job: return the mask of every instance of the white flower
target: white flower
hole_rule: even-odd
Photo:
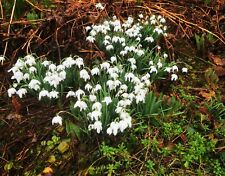
[[[32,73],[38,72],[37,71],[37,69],[36,68],[32,66],[32,67],[29,68],[29,72]]]
[[[55,64],[50,64],[49,66],[49,70],[53,72],[56,71],[57,67]]]
[[[172,68],[168,67],[166,67],[165,70],[166,72],[170,73]]]
[[[64,71],[66,67],[65,65],[58,65],[56,70],[59,71]]]
[[[80,109],[80,111],[88,109],[87,108],[87,104],[83,101],[79,100],[75,103],[74,108],[75,108],[79,107]]]
[[[161,23],[165,23],[166,22],[165,18],[161,18],[160,21]]]
[[[76,96],[79,101],[81,97],[81,95],[85,95],[85,93],[82,89],[78,89],[75,93]]]
[[[178,78],[179,77],[175,74],[172,74],[171,77],[171,81],[176,81]]]
[[[27,92],[28,91],[24,88],[19,89],[17,92],[16,92],[19,97],[22,98],[24,94],[25,95]]]
[[[101,111],[102,107],[102,104],[99,102],[95,102],[92,106],[92,110],[94,110]]]
[[[88,113],[88,118],[89,116],[92,121],[94,120],[97,121],[101,116],[102,115],[101,111],[95,110],[95,111],[90,112],[92,113]]]
[[[125,76],[125,81],[127,81],[132,82],[135,76],[131,71],[130,73],[126,73]]]
[[[89,91],[93,88],[92,87],[88,82],[85,86],[85,90]]]
[[[55,115],[57,116],[53,117],[52,121],[52,125],[57,124],[58,124],[62,126],[62,117],[58,115]]]
[[[0,61],[3,66],[3,62],[5,61],[5,57],[4,56],[0,56]]]
[[[28,85],[28,88],[36,90],[36,91],[40,89],[40,84],[41,84],[38,80],[32,79]]]
[[[98,121],[97,121],[93,124],[91,124],[88,126],[89,130],[93,129],[97,131],[98,135],[102,130],[102,122]]]
[[[111,97],[107,96],[109,97],[105,97],[103,101],[102,99],[102,102],[105,102],[107,106],[108,105],[112,102],[112,101]]]
[[[101,74],[100,73],[100,72],[99,68],[96,67],[91,70],[91,74],[92,76],[97,75]]]
[[[11,97],[12,97],[13,94],[17,94],[15,93],[17,92],[15,88],[9,88],[8,91],[8,96]]]
[[[39,94],[39,98],[37,99],[41,100],[42,97],[49,97],[49,92],[46,90],[42,90]]]
[[[100,84],[97,84],[94,89],[95,93],[96,92],[102,89],[102,88]]]
[[[84,79],[86,81],[90,79],[90,77],[88,73],[85,69],[82,69],[80,72],[80,78]]]
[[[150,73],[154,73],[153,72],[157,73],[158,72],[156,67],[154,66],[150,66]]]
[[[176,71],[177,72],[178,71],[178,67],[175,65],[173,66],[172,67],[172,71],[175,72]]]
[[[76,62],[72,57],[69,57],[65,58],[66,59],[62,62],[62,66],[67,68],[71,68]],[[57,65],[57,71],[59,69]]]
[[[49,61],[43,61],[42,64],[43,65],[46,67],[50,65],[52,63]]]
[[[19,84],[23,79],[23,73],[20,71],[16,71],[12,77],[10,78],[12,79],[16,79]]]
[[[95,95],[91,94],[89,95],[89,99],[92,103],[93,102],[97,100],[97,97]]]
[[[163,58],[168,58],[168,54],[164,53],[163,56]]]
[[[91,36],[89,36],[85,39],[91,43],[94,43],[95,39],[95,37]]]
[[[110,126],[107,130],[107,134],[111,135],[112,133],[115,137],[117,135],[119,127],[118,122],[111,122]]]
[[[151,37],[146,37],[145,39],[146,41],[151,43],[154,42],[154,38],[150,36]]]
[[[96,9],[103,10],[104,8],[102,4],[100,3],[98,3],[95,5]]]
[[[86,31],[92,30],[91,29],[91,27],[89,26],[87,26],[85,27]]]
[[[111,63],[117,62],[117,58],[114,56],[113,55],[110,59]]]
[[[102,122],[100,121],[96,121],[94,124],[94,130],[95,128],[98,134],[102,131]]]
[[[136,60],[133,58],[129,58],[128,61],[132,64],[136,64]]]
[[[79,67],[77,68],[81,68],[81,66],[84,66],[84,63],[82,58],[80,57],[79,57],[75,60],[75,64]]]
[[[30,74],[26,73],[23,75],[23,79],[25,80],[29,80],[30,78]]]
[[[161,62],[159,61],[157,64],[158,69],[159,68],[163,68],[161,67],[163,66]]]
[[[23,58],[26,60],[25,63],[26,64],[30,66],[35,65],[33,64],[37,64],[36,63],[34,56],[30,55],[28,55]]]
[[[100,64],[101,69],[106,70],[108,70],[110,68],[110,64],[107,62],[103,62],[105,63]]]
[[[54,99],[58,98],[58,95],[60,93],[54,90],[50,92],[49,93],[49,98],[56,98]]]
[[[143,15],[143,14],[140,14],[138,15],[141,20],[144,16]]]
[[[73,97],[77,96],[76,95],[74,91],[69,91],[66,96],[66,98]]]
[[[188,69],[184,67],[182,69],[182,73],[187,73],[188,71]]]

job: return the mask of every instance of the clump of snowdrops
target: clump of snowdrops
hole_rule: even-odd
[[[134,18],[130,17],[123,23],[114,16],[112,20],[107,20],[100,24],[85,27],[89,36],[85,39],[91,43],[96,43],[101,50],[104,51],[108,59],[92,66],[86,66],[82,58],[78,56],[65,58],[57,65],[47,60],[42,61],[33,55],[28,55],[23,58],[18,59],[13,67],[8,71],[13,73],[12,79],[15,80],[12,87],[8,89],[9,98],[16,93],[21,99],[28,93],[34,95],[40,100],[61,101],[67,99],[69,103],[69,111],[59,111],[52,120],[52,124],[63,124],[64,115],[68,114],[75,119],[78,123],[72,125],[80,130],[87,132],[94,130],[98,133],[106,133],[109,135],[116,135],[123,132],[128,128],[132,128],[132,119],[139,109],[139,105],[145,106],[149,105],[147,97],[152,93],[149,86],[159,79],[168,79],[175,82],[178,78],[178,68],[175,63],[171,63],[166,60],[168,56],[166,53],[161,52],[161,47],[155,44],[160,37],[167,35],[166,30],[165,19],[161,16],[144,17],[143,15],[139,15],[139,18],[136,22]],[[187,72],[187,68],[183,68],[181,72]]]

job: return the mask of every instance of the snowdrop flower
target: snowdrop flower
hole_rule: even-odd
[[[182,73],[187,73],[188,71],[188,69],[184,67],[182,69]]]
[[[163,58],[166,58],[164,59],[168,58],[168,54],[164,53],[163,56]]]
[[[50,92],[49,93],[49,98],[54,98],[55,99],[59,97],[58,94],[60,93],[54,90]]]
[[[88,117],[93,121],[93,120],[97,121],[101,116],[102,115],[101,111],[95,110],[95,111],[90,112],[92,113],[88,113]]]
[[[57,68],[55,64],[50,64],[49,66],[49,70],[53,72],[56,71]]]
[[[92,106],[92,110],[94,110],[101,111],[102,107],[102,104],[99,102],[95,102]]]
[[[32,79],[28,85],[28,88],[36,90],[36,91],[40,89],[40,83],[41,85],[40,81],[33,79]]]
[[[139,48],[136,52],[137,55],[140,56],[144,55],[144,51],[140,49]]]
[[[71,68],[76,62],[72,57],[69,57],[65,58],[66,59],[62,62],[62,66],[67,68]],[[58,66],[57,69],[58,71]]]
[[[110,64],[107,62],[103,62],[105,63],[100,64],[101,69],[106,70],[108,70],[110,68]]]
[[[92,103],[93,102],[97,100],[97,97],[95,95],[91,94],[89,95],[89,99]]]
[[[112,101],[111,97],[107,96],[109,97],[105,97],[103,101],[102,99],[102,102],[105,102],[107,106],[108,105],[112,102]]]
[[[5,61],[5,57],[4,56],[0,56],[0,61],[3,66],[3,62]]]
[[[23,75],[23,80],[29,80],[30,78],[30,74],[26,73]]]
[[[143,14],[140,14],[138,15],[140,19],[144,18]]]
[[[175,72],[176,71],[177,72],[178,71],[178,67],[175,65],[173,66],[172,67],[172,71]]]
[[[66,98],[73,97],[77,96],[76,95],[74,91],[69,91],[66,96]]]
[[[111,122],[110,126],[107,130],[107,134],[111,135],[112,133],[115,137],[117,135],[119,127],[118,124],[118,122]]]
[[[136,64],[136,60],[133,58],[129,58],[128,61],[132,64]]]
[[[96,9],[101,10],[105,9],[104,8],[102,4],[100,3],[98,3],[95,5]]]
[[[179,77],[175,74],[172,74],[171,77],[171,81],[176,81],[178,78]]]
[[[95,37],[91,36],[89,36],[85,39],[91,43],[94,43],[95,39]]]
[[[83,101],[79,100],[75,103],[74,108],[75,108],[79,107],[80,109],[80,111],[86,110],[87,108],[87,104]]]
[[[168,67],[166,67],[164,71],[166,71],[166,72],[170,73],[172,68]]]
[[[114,49],[113,45],[107,45],[106,48],[107,51],[113,50]]]
[[[46,90],[42,90],[39,94],[39,98],[37,99],[41,100],[42,97],[49,97],[49,92]]]
[[[17,93],[15,92],[17,92],[15,88],[9,88],[7,92],[8,92],[8,96],[11,97],[13,97],[11,96]]]
[[[94,89],[95,93],[96,92],[102,89],[101,85],[100,84],[96,84],[95,88]]]
[[[42,64],[43,65],[46,67],[50,65],[52,63],[49,61],[43,61]]]
[[[93,88],[92,87],[88,82],[85,86],[85,90],[89,91]]]
[[[134,74],[130,72],[131,73],[126,73],[125,76],[125,81],[133,82],[131,81],[134,79],[135,75]]]
[[[62,117],[58,115],[55,115],[57,116],[53,117],[52,121],[52,125],[57,124],[58,124],[62,126]]]
[[[106,84],[109,88],[111,90],[115,89],[114,88],[114,81],[112,80],[108,80],[106,83]]]
[[[30,67],[29,70],[30,73],[36,73],[37,71],[38,70],[34,67]]]
[[[110,44],[111,43],[107,40],[104,40],[103,43],[105,46]]]
[[[150,36],[151,37],[147,37],[146,36],[145,41],[152,43],[154,42],[154,38]]]
[[[114,56],[113,55],[110,59],[111,63],[117,62],[117,58]]]
[[[100,121],[96,121],[94,124],[94,130],[95,128],[98,134],[102,131],[102,122]]]
[[[84,66],[84,63],[82,58],[80,57],[79,57],[75,60],[75,64],[79,67],[77,68],[81,68],[81,66]]]
[[[157,73],[158,72],[156,67],[154,66],[150,66],[150,73],[155,73],[153,72]]]
[[[65,65],[58,65],[56,70],[59,71],[64,71],[66,67]]]
[[[96,67],[91,70],[91,74],[92,76],[97,75],[101,74],[100,73],[100,72],[99,68]]]
[[[159,60],[157,64],[158,69],[159,68],[162,68],[163,65],[162,64],[160,60]]]
[[[93,124],[91,124],[88,126],[89,130],[93,129],[97,131],[98,135],[102,130],[102,122],[98,121],[97,121]]]
[[[90,26],[86,26],[85,29],[87,31],[91,30],[91,27]]]
[[[84,79],[86,81],[90,79],[90,77],[88,73],[85,69],[82,69],[80,72],[80,78]]]
[[[165,18],[161,18],[160,21],[161,23],[165,23],[166,22]]]
[[[24,76],[22,72],[20,71],[16,71],[18,72],[15,72],[13,76],[12,75],[11,79],[16,79],[17,81],[17,83],[19,83],[23,80],[23,76]]]
[[[24,57],[25,61],[25,65],[26,64],[30,66],[35,65],[33,64],[37,64],[36,63],[34,56],[30,55],[28,55]]]
[[[81,97],[81,95],[85,95],[85,93],[82,89],[78,89],[75,93],[76,96],[79,101]]]

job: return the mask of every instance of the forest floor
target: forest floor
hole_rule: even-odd
[[[225,4],[223,0],[208,1],[204,0],[174,1],[161,0],[147,1],[101,1],[104,6],[104,10],[97,10],[95,6],[97,2],[93,1],[51,1],[35,2],[26,0],[17,2],[13,11],[13,1],[4,4],[1,0],[0,9],[0,54],[7,58],[0,66],[0,175],[6,176],[29,175],[137,175],[224,175],[225,171],[225,65]],[[71,138],[63,127],[52,126],[52,118],[59,109],[54,105],[47,105],[39,102],[31,96],[21,99],[17,97],[9,98],[7,92],[12,83],[11,74],[7,72],[19,58],[34,52],[40,59],[47,58],[58,64],[62,58],[77,55],[82,56],[87,63],[92,63],[92,58],[103,57],[97,47],[91,48],[85,39],[87,35],[85,27],[89,25],[96,24],[115,15],[122,21],[131,16],[135,17],[142,13],[148,15],[161,15],[166,19],[168,28],[168,37],[160,39],[160,45],[168,54],[170,60],[185,64],[188,69],[188,74],[180,76],[178,81],[172,85],[162,83],[155,89],[157,94],[162,93],[170,97],[174,96],[182,105],[183,114],[158,121],[162,126],[153,123],[147,124],[137,124],[126,134],[107,139],[103,136],[93,135],[93,137],[81,140],[75,137]]]

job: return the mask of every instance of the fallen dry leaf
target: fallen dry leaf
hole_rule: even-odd
[[[21,106],[22,107],[20,102],[19,101],[16,96],[12,96],[12,104],[15,109],[16,113],[19,114],[21,110]]]
[[[200,91],[199,94],[208,101],[213,97],[215,97],[215,92],[211,90],[208,92],[204,91]]]
[[[225,59],[220,58],[218,55],[215,55],[211,53],[209,53],[208,56],[209,60],[211,60],[215,65],[220,66],[225,66]]]
[[[224,68],[221,66],[215,66],[214,68],[215,72],[219,78],[220,77],[225,76],[225,68]]]

